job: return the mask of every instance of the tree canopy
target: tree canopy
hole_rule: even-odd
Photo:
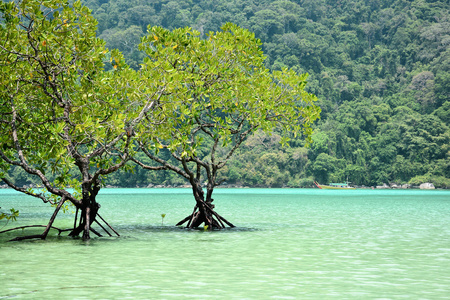
[[[100,207],[94,199],[101,187],[102,176],[117,170],[126,163],[131,147],[131,135],[128,128],[137,122],[140,114],[130,104],[134,97],[130,90],[131,86],[122,80],[124,77],[132,79],[135,72],[126,66],[120,53],[116,50],[109,53],[102,40],[96,37],[96,22],[88,8],[77,2],[70,6],[59,1],[20,1],[0,4],[4,23],[0,28],[0,63],[1,67],[0,108],[0,179],[9,186],[26,194],[39,198],[56,206],[55,214],[67,200],[82,212],[80,222],[70,234],[77,235],[83,231],[83,238],[89,238],[90,226],[94,221]],[[16,183],[6,172],[13,166],[19,168],[34,178],[44,189],[38,190],[28,189]],[[103,68],[107,53],[115,71],[105,72]]]
[[[152,159],[158,166],[146,165],[137,159],[133,160],[146,169],[162,169],[172,171],[183,177],[192,185],[197,207],[201,208],[212,201],[213,189],[221,183],[219,173],[240,146],[258,129],[270,135],[277,127],[283,132],[282,143],[287,143],[289,134],[298,134],[308,140],[312,132],[311,125],[319,117],[320,109],[314,105],[317,97],[304,91],[307,74],[298,75],[293,71],[287,69],[271,72],[265,67],[259,40],[255,38],[254,34],[231,23],[227,23],[217,32],[209,32],[207,39],[201,39],[199,31],[194,31],[187,27],[171,31],[160,27],[150,27],[147,35],[142,40],[140,47],[147,55],[141,71],[141,78],[148,78],[146,86],[158,86],[163,91],[158,98],[161,113],[165,117],[156,123],[152,119],[144,123],[142,132],[136,132],[141,148],[148,158]],[[207,193],[205,197],[202,188],[206,181]],[[206,225],[213,226],[212,221],[205,221]],[[214,227],[219,227],[220,218]],[[198,223],[194,221],[192,226],[197,227]]]

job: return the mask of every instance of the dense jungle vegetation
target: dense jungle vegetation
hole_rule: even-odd
[[[321,119],[315,126],[312,147],[306,148],[303,140],[292,138],[290,147],[280,147],[280,136],[275,132],[270,136],[260,133],[251,137],[222,171],[223,179],[229,184],[275,187],[310,187],[314,179],[321,183],[348,181],[358,185],[375,186],[383,183],[414,184],[430,181],[438,187],[450,188],[450,4],[446,1],[424,0],[240,0],[195,0],[179,1],[157,0],[84,0],[98,22],[98,36],[105,40],[109,49],[116,48],[123,52],[129,65],[138,70],[144,54],[138,50],[137,45],[147,29],[147,25],[159,25],[169,29],[190,26],[199,31],[206,37],[209,31],[217,31],[224,22],[231,22],[255,32],[257,37],[262,40],[268,67],[275,71],[287,66],[301,73],[309,73],[307,90],[319,97],[318,105],[322,108]],[[123,171],[115,173],[107,179],[106,184],[118,186],[176,185],[185,184],[184,179],[172,173],[150,172],[137,168],[133,174]],[[17,168],[11,174],[16,182],[29,183],[25,172]]]

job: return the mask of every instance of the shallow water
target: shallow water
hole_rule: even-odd
[[[189,189],[107,189],[102,191],[98,199],[102,206],[100,213],[122,236],[95,238],[87,242],[58,235],[53,230],[47,241],[4,242],[14,236],[41,231],[24,230],[0,235],[0,298],[53,299],[267,299],[450,299],[450,191],[392,190],[359,190],[339,191],[311,189],[218,189],[215,193],[216,210],[238,228],[216,231],[187,230],[172,226],[192,212],[194,202]],[[12,206],[21,211],[17,222],[2,228],[38,223],[45,225],[53,210],[37,200],[8,190],[0,190],[0,205],[4,209]],[[69,227],[73,222],[73,214],[67,213],[58,216],[55,227]],[[162,213],[166,214],[162,224]],[[2,219],[0,228],[6,223]]]

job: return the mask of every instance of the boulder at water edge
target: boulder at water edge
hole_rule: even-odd
[[[420,184],[420,189],[435,189],[435,186],[431,183],[424,183]]]

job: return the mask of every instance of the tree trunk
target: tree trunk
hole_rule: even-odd
[[[210,229],[220,229],[225,228],[224,222],[231,227],[235,227],[233,224],[224,219],[224,218],[214,211],[215,206],[211,203],[215,200],[211,199],[212,191],[208,190],[206,202],[204,198],[204,193],[199,183],[195,183],[197,184],[193,184],[193,192],[196,203],[196,205],[192,214],[188,216],[175,225],[179,226],[183,224],[188,221],[187,228],[197,228],[204,224],[205,228]]]
[[[92,222],[96,221],[96,217],[100,206],[95,200],[93,201],[89,201],[86,205],[83,200],[83,206],[78,208],[81,212],[80,221],[77,227],[76,227],[70,232],[69,236],[78,236],[82,232],[84,232],[82,236],[84,240],[90,239],[90,231],[92,231],[98,236],[102,236],[91,228]]]
[[[41,234],[17,237],[10,241],[18,241],[37,238],[41,239],[45,239],[48,233],[51,228],[58,230],[60,235],[64,231],[71,231],[68,236],[77,236],[83,232],[82,236],[84,240],[90,239],[90,232],[92,232],[99,237],[103,236],[92,227],[91,226],[94,221],[110,236],[112,236],[100,222],[96,219],[97,217],[118,236],[120,236],[114,228],[113,228],[97,213],[101,205],[96,202],[95,197],[98,191],[89,196],[88,201],[82,201],[82,204],[76,203],[76,212],[74,226],[72,229],[60,229],[53,226],[52,225],[60,209],[66,200],[62,199],[59,202],[47,226],[43,225],[33,225],[23,226],[2,231],[0,233],[8,232],[8,231],[32,227],[45,227],[45,231]],[[77,227],[78,211],[81,211],[79,223]]]

